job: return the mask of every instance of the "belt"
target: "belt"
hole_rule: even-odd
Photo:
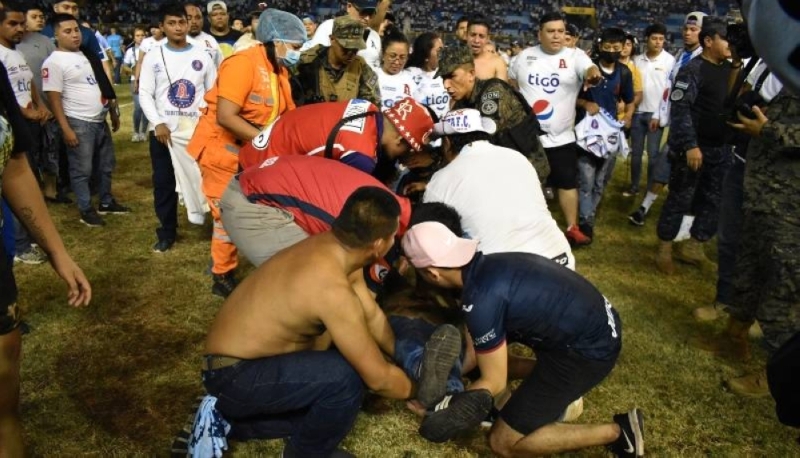
[[[203,357],[202,365],[202,369],[207,371],[212,370],[216,370],[232,366],[244,360],[233,357],[214,355],[207,355]]]

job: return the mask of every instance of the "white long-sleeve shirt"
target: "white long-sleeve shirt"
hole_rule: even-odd
[[[206,50],[191,44],[182,49],[173,49],[167,43],[148,51],[142,62],[139,85],[140,105],[146,117],[150,122],[149,130],[153,130],[156,125],[164,123],[173,132],[178,129],[182,119],[194,120],[199,117],[201,108],[205,107],[204,94],[213,87],[217,74],[215,65]]]

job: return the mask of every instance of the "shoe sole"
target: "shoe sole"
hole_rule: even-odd
[[[436,329],[426,344],[422,361],[417,398],[426,408],[432,407],[446,395],[446,386],[448,377],[461,352],[461,334],[454,325],[445,324]]]
[[[644,456],[644,438],[643,415],[638,408],[635,408],[628,413],[628,420],[631,426],[634,435],[636,456],[639,457]]]
[[[631,224],[638,227],[641,227],[645,225],[644,221],[639,221],[630,216],[629,215],[628,219]]]
[[[102,211],[98,210],[97,214],[102,215],[124,215],[129,214],[132,212],[130,211]]]
[[[427,440],[436,443],[441,443],[451,439],[457,435],[467,432],[479,426],[491,410],[493,403],[493,399],[486,389],[461,393],[454,397],[446,408],[430,414],[423,420],[419,429],[419,434]]]

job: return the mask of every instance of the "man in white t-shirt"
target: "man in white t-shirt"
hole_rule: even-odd
[[[190,223],[202,225],[208,208],[205,197],[201,189],[201,176],[199,166],[186,151],[186,146],[193,133],[200,115],[200,109],[205,106],[204,95],[214,84],[216,77],[216,68],[211,58],[204,49],[187,42],[188,24],[186,10],[179,4],[166,4],[159,10],[160,25],[166,36],[166,42],[146,55],[141,66],[139,93],[141,107],[150,124],[150,152],[153,171],[154,207],[161,226],[156,229],[157,241],[152,250],[161,253],[168,251],[175,242],[177,232],[178,192],[183,197]]]
[[[117,203],[111,192],[112,175],[115,165],[115,156],[111,134],[105,118],[110,107],[113,130],[118,131],[120,123],[118,108],[109,106],[109,101],[103,97],[97,82],[97,78],[89,61],[80,50],[81,34],[77,19],[67,14],[56,14],[51,20],[58,49],[44,61],[42,71],[43,89],[48,98],[53,113],[62,131],[69,161],[69,172],[72,189],[75,194],[82,222],[92,228],[106,224],[99,214],[118,213],[128,213],[130,209]],[[97,155],[100,205],[97,211],[92,205],[89,184],[93,172],[93,155]]]
[[[165,38],[162,30],[156,25],[151,25],[149,30],[151,35],[143,39],[139,46],[139,52],[136,61],[141,63],[147,52],[158,46],[165,41]],[[138,93],[139,74],[141,70],[141,66],[139,66],[135,69],[133,83],[133,92],[134,94]]]
[[[526,49],[519,54],[509,72],[509,79],[516,84],[527,101],[532,107],[545,134],[540,137],[552,170],[547,183],[558,190],[559,202],[567,223],[566,236],[572,245],[585,245],[591,243],[591,239],[580,231],[578,224],[578,194],[577,190],[578,160],[574,125],[578,95],[582,87],[597,84],[602,78],[599,69],[582,50],[564,47],[566,22],[559,12],[545,14],[540,21],[539,46]]]
[[[645,29],[646,51],[634,57],[632,61],[641,74],[643,89],[642,101],[637,107],[632,123],[631,132],[631,184],[629,188],[629,194],[634,195],[638,194],[642,168],[642,160],[646,144],[647,152],[649,156],[647,174],[647,189],[652,185],[654,174],[654,167],[658,162],[664,128],[650,121],[658,111],[664,92],[669,89],[669,76],[675,63],[675,58],[663,49],[667,30],[665,26],[657,23],[649,26]]]
[[[357,52],[373,69],[380,68],[380,59],[382,49],[380,35],[374,29],[370,28],[370,21],[376,13],[376,0],[354,0],[346,4],[347,15],[356,20],[360,21],[368,29],[368,35],[365,40],[367,47]],[[334,19],[329,19],[320,24],[317,28],[313,38],[306,44],[308,49],[317,45],[322,45],[326,47],[331,47],[330,38],[333,32]]]
[[[442,202],[452,207],[459,213],[464,231],[469,237],[478,240],[478,249],[486,254],[502,252],[526,252],[544,256],[574,270],[575,262],[568,241],[549,212],[536,171],[529,161],[517,151],[491,144],[488,140],[497,128],[490,118],[482,117],[476,109],[451,110],[436,126],[435,133],[444,137],[442,146],[447,166],[435,173],[426,187],[422,202]]]
[[[221,64],[223,57],[218,41],[212,35],[207,33],[202,30],[203,26],[203,20],[202,9],[194,3],[186,3],[185,7],[188,23],[188,30],[187,41],[191,44],[205,50],[211,58],[216,68]]]

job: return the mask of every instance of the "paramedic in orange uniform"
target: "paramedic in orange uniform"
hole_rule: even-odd
[[[256,46],[243,50],[225,59],[219,69],[216,84],[204,97],[208,106],[202,117],[186,150],[199,162],[202,175],[202,189],[208,200],[214,222],[211,246],[213,283],[212,293],[226,298],[237,285],[234,272],[237,265],[237,251],[222,225],[219,206],[219,201],[230,180],[237,171],[239,148],[250,141],[284,112],[295,108],[292,98],[287,67],[294,66],[299,58],[299,49],[307,37],[302,21],[292,14],[277,9],[267,9],[260,16],[256,37],[261,43]]]

